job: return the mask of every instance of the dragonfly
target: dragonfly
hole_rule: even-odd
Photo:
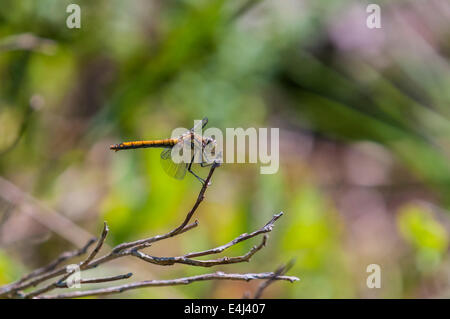
[[[187,171],[194,176],[204,185],[206,181],[196,174],[192,169],[193,163],[199,163],[201,167],[211,166],[220,159],[220,155],[215,153],[217,144],[213,138],[209,137],[203,137],[195,132],[201,124],[202,130],[207,124],[209,120],[205,117],[192,128],[185,133],[175,138],[126,142],[111,145],[110,149],[115,151],[144,148],[163,148],[160,157],[161,164],[164,170],[168,175],[180,180],[184,178]],[[185,161],[174,161],[171,154],[175,152],[181,155],[186,150],[190,151],[189,156],[189,160]]]

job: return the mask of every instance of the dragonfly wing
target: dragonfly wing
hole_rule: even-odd
[[[180,180],[184,178],[186,174],[187,168],[187,164],[183,162],[179,163],[176,163],[172,160],[171,155],[172,150],[173,149],[170,148],[163,150],[160,157],[161,164],[165,172],[170,176]]]
[[[161,156],[161,160],[165,160],[170,159],[171,155],[171,150],[173,149],[169,148],[164,149],[161,153],[160,158]]]
[[[199,121],[196,125],[194,125],[190,131],[194,132],[198,127],[202,127],[203,128],[207,125],[208,121],[208,119],[209,118],[205,117],[201,120],[203,121]]]

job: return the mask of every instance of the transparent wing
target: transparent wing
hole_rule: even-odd
[[[186,174],[188,164],[182,162],[180,163],[176,163],[172,161],[171,154],[172,150],[171,148],[167,148],[162,151],[160,158],[161,164],[165,172],[170,176],[180,180],[184,178]],[[173,147],[179,147],[178,144]]]
[[[192,127],[190,131],[193,132],[199,127],[201,126],[203,128],[207,125],[208,121],[208,119],[209,118],[205,117],[201,120],[203,121],[198,122],[194,127]]]

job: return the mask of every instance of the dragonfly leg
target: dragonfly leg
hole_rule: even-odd
[[[211,161],[206,153],[204,151],[203,155],[205,159],[205,160],[200,163],[201,167],[206,167],[214,165],[212,164],[217,164],[217,162],[215,160]]]
[[[192,157],[192,159],[188,166],[188,168],[187,168],[189,172],[195,176],[203,185],[205,184],[205,180],[200,177],[192,171],[191,167],[194,159],[194,157]]]

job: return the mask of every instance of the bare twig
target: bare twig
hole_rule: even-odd
[[[131,242],[120,244],[113,248],[113,252],[116,253],[123,251],[128,248],[132,247],[136,247],[142,245],[149,244],[169,238],[175,236],[173,235],[171,230],[171,232],[161,235],[159,235],[139,240]],[[194,221],[196,222],[190,224],[186,226],[180,231],[176,234],[178,235],[198,226],[198,221]]]
[[[105,288],[83,291],[70,292],[57,295],[42,295],[38,298],[52,299],[73,298],[90,296],[111,295],[109,294],[121,293],[125,291],[135,289],[147,287],[185,285],[189,284],[193,282],[213,280],[229,280],[248,281],[260,279],[267,279],[272,278],[275,280],[283,280],[291,282],[297,281],[298,277],[286,276],[275,276],[274,272],[264,273],[231,274],[222,272],[213,273],[181,278],[168,280],[151,280],[132,283],[114,287]]]
[[[141,240],[121,244],[113,248],[110,253],[96,259],[93,259],[101,248],[107,235],[108,231],[106,223],[100,239],[97,243],[97,245],[93,252],[89,255],[87,259],[80,264],[80,269],[90,269],[109,261],[125,256],[130,255],[134,249],[141,249],[147,247],[152,243],[181,234],[198,226],[198,221],[188,224],[199,205],[202,201],[207,188],[210,184],[210,181],[215,170],[220,164],[214,163],[211,168],[194,206],[187,215],[182,224],[173,230],[163,235],[159,235]],[[66,267],[57,268],[53,267],[39,272],[28,278],[22,279],[12,284],[0,287],[0,297],[8,296],[15,296],[16,293],[27,288],[36,286],[45,281],[59,276],[66,275]],[[27,196],[22,193],[10,183],[3,181],[4,183],[12,193],[10,196],[12,202],[19,202],[22,198]],[[61,279],[51,283],[41,289],[48,291],[58,287]],[[53,263],[58,265],[61,263]],[[92,244],[90,239],[89,244]]]
[[[141,248],[148,247],[149,244],[177,235],[181,234],[198,226],[198,221],[195,222],[185,226],[185,227],[176,233],[172,231],[163,235],[159,235],[141,240],[121,244],[117,246],[108,254],[83,264],[83,269],[90,269],[108,261],[124,256],[130,255],[133,248]],[[8,285],[0,287],[0,297],[16,294],[14,292],[20,291],[27,288],[36,286],[41,283],[52,278],[66,274],[66,268],[64,267],[53,269],[47,269],[47,271],[36,274],[29,278],[23,279]],[[99,251],[102,246],[108,231],[105,227],[101,238],[97,245]],[[90,256],[95,257],[98,251],[94,250]],[[214,171],[215,167],[213,164],[210,171],[209,178],[211,178],[211,171]],[[204,193],[207,187],[204,186],[202,189]],[[190,220],[186,219],[182,224],[186,224],[185,221]],[[89,240],[89,246],[93,243]],[[0,177],[0,188],[2,181]],[[15,188],[11,188],[15,191],[17,191]],[[21,194],[17,196],[23,196]]]
[[[24,109],[22,121],[20,126],[15,137],[9,145],[0,150],[0,156],[3,156],[14,149],[17,146],[24,135],[30,123],[30,120],[34,112],[41,107],[43,103],[42,98],[38,95],[34,95],[30,98],[28,107]],[[1,51],[1,42],[0,45],[0,53]]]
[[[251,257],[265,245],[268,236],[264,236],[262,241],[260,245],[253,247],[249,252],[242,256],[234,257],[225,257],[217,259],[211,260],[197,260],[188,258],[184,256],[174,257],[156,257],[147,255],[139,251],[133,251],[133,255],[141,259],[150,263],[159,265],[168,266],[173,265],[177,263],[189,265],[193,266],[208,267],[219,265],[238,263],[249,261]]]
[[[0,288],[0,297],[10,295],[14,295],[14,292],[23,290],[27,288],[36,286],[41,283],[47,280],[66,274],[67,271],[65,267],[61,267],[41,274],[32,278],[28,281],[22,282],[17,282]],[[135,246],[128,249],[117,252],[113,251],[103,256],[93,260],[83,266],[83,270],[91,269],[99,265],[118,258],[130,255],[135,247],[138,248],[142,248],[147,247],[150,243],[140,243]],[[193,228],[198,225],[198,221],[185,227],[179,234],[183,233]],[[47,288],[53,289],[58,287],[58,283],[62,280],[58,280],[47,286]],[[156,236],[153,238],[160,238],[165,236],[163,235],[161,236]],[[80,268],[81,270],[81,263]]]
[[[204,182],[199,194],[197,200],[194,205],[190,212],[187,215],[183,223],[171,232],[170,231],[170,236],[173,236],[179,233],[189,222],[202,201],[203,201],[205,196],[204,195],[207,189],[210,184],[210,181],[215,170],[219,165],[220,167],[220,163],[216,162],[215,161],[212,165],[208,175]]]
[[[193,207],[187,215],[185,219],[178,227],[166,234],[145,239],[139,240],[132,242],[120,244],[113,249],[114,252],[118,252],[128,248],[147,243],[151,243],[168,238],[172,237],[188,230],[198,225],[198,222],[196,221],[192,224],[188,225],[189,222],[202,201],[204,200],[204,195],[210,183],[213,174],[215,170],[221,164],[214,162],[204,183],[202,187],[195,203]]]
[[[116,281],[130,278],[133,274],[132,273],[128,273],[126,274],[114,276],[97,278],[85,279],[81,279],[79,283],[81,284],[85,284],[100,283]],[[57,287],[60,288],[68,288],[68,286],[67,282],[63,282]]]
[[[56,233],[63,238],[72,243],[77,247],[83,247],[92,237],[92,235],[84,229],[80,227],[62,214],[50,208],[41,201],[21,189],[10,181],[0,176],[0,198],[12,204],[19,211],[25,214],[46,228]]]
[[[249,234],[243,234],[228,243],[218,247],[200,252],[190,253],[184,256],[185,257],[190,258],[223,252],[224,250],[243,241],[247,240],[260,234],[265,233],[272,231],[274,224],[283,214],[283,212],[281,212],[273,216],[272,219],[261,228]]]
[[[21,50],[38,51],[45,54],[53,54],[56,46],[56,42],[52,40],[44,38],[38,37],[31,33],[22,33],[5,38],[0,40],[0,52],[5,51],[17,50]]]

